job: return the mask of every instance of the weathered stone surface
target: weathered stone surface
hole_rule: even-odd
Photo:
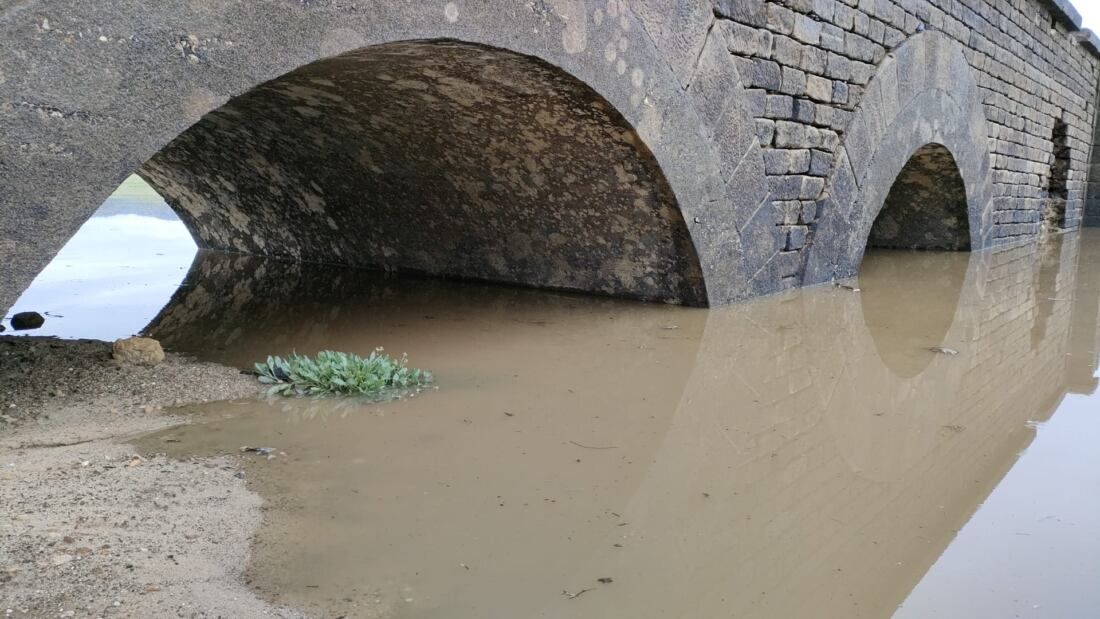
[[[131,338],[120,339],[114,342],[112,348],[112,357],[120,363],[151,366],[156,365],[164,360],[165,354],[160,343],[154,339],[142,337],[129,337]]]
[[[909,39],[881,69],[858,107],[849,129],[844,152],[848,165],[838,165],[829,180],[828,201],[814,230],[803,282],[815,283],[856,273],[869,240],[895,247],[944,248],[986,248],[996,243],[992,228],[993,192],[986,123],[975,83],[969,69],[954,71],[952,66],[967,66],[960,47],[939,33],[925,33]],[[910,172],[934,166],[943,193],[936,197],[948,201],[942,204],[905,191],[914,187],[903,175],[908,166]],[[871,232],[900,176],[903,181],[877,234]],[[912,155],[936,152],[934,165]],[[963,228],[969,236],[968,243],[961,239]]]
[[[1097,51],[1067,3],[1030,0],[1015,2],[689,0],[503,2],[348,3],[331,0],[255,3],[114,0],[98,3],[29,0],[0,10],[0,192],[6,216],[0,219],[0,307],[9,306],[22,288],[124,177],[138,170],[168,198],[204,245],[300,260],[324,261],[698,304],[723,303],[855,271],[880,208],[912,153],[928,144],[942,144],[954,159],[966,192],[972,247],[1035,241],[1054,172],[1065,173],[1065,228],[1100,219],[1100,167],[1087,161],[1096,119]],[[898,197],[901,228],[930,214]],[[1064,148],[1052,143],[1055,118],[1066,124]]]

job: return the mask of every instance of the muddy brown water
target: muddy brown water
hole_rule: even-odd
[[[1047,248],[1014,248],[974,254],[869,253],[854,290],[825,286],[711,311],[477,285],[388,279],[202,254],[178,293],[147,330],[171,348],[242,367],[268,354],[331,348],[365,353],[379,345],[435,372],[439,388],[410,399],[379,404],[337,399],[260,399],[194,407],[192,423],[144,437],[139,448],[183,457],[237,452],[242,445],[275,447],[277,457],[243,456],[247,479],[268,503],[247,574],[250,584],[274,601],[335,617],[608,617],[623,618],[1092,617],[1100,614],[1100,399],[1096,396],[1100,295],[1100,235],[1067,235]]]

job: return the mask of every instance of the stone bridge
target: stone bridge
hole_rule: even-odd
[[[965,250],[1038,241],[1042,230],[1073,229],[1100,216],[1100,170],[1089,176],[1094,139],[1100,44],[1066,0],[465,0],[406,3],[338,0],[188,0],[138,1],[0,0],[0,307],[6,307],[123,179],[136,171],[167,199],[203,248],[702,305],[719,304],[856,274],[866,246]]]

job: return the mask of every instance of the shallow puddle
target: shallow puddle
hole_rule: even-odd
[[[1097,366],[1100,236],[1091,231],[1040,249],[1026,247],[967,255],[891,252],[869,254],[855,288],[823,287],[711,311],[467,284],[401,280],[209,254],[200,254],[186,282],[147,330],[171,348],[243,367],[268,354],[336,349],[365,353],[379,345],[437,373],[439,390],[381,405],[334,399],[276,399],[214,404],[193,409],[194,423],[141,439],[142,450],[184,455],[235,453],[244,445],[275,447],[276,457],[242,456],[250,483],[268,502],[247,577],[266,597],[333,617],[777,617],[1084,617],[1100,607],[1100,474]]]

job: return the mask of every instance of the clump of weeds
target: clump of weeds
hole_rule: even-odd
[[[265,362],[256,363],[254,368],[260,382],[269,385],[268,395],[294,396],[337,395],[366,397],[375,400],[391,399],[427,386],[433,381],[432,372],[408,367],[406,354],[395,360],[380,348],[363,357],[352,353],[332,351],[322,351],[311,357],[294,353],[287,357],[269,356]]]

